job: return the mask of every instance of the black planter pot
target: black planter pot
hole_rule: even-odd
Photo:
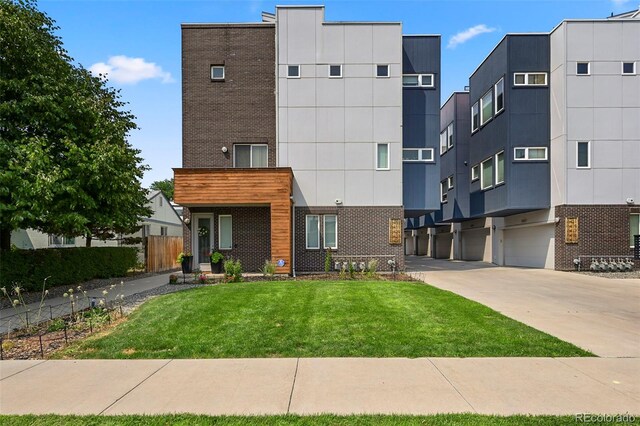
[[[216,274],[222,273],[222,261],[220,261],[216,263],[211,262],[210,264],[211,266],[211,272],[214,273],[218,273]]]
[[[192,272],[193,256],[184,256],[181,265],[183,274],[193,273]]]

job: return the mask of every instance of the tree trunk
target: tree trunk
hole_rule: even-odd
[[[91,235],[86,235],[86,245],[84,246],[88,247],[91,247],[92,237]]]
[[[11,248],[11,229],[2,227],[1,229],[0,227],[0,251],[9,251]]]

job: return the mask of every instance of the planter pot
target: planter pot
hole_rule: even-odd
[[[192,272],[193,256],[184,256],[181,265],[183,274],[193,273]]]
[[[210,264],[211,266],[211,272],[219,274],[222,273],[222,261],[220,261],[216,263],[211,262]]]

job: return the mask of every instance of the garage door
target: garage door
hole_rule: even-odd
[[[462,260],[479,261],[491,261],[490,244],[491,244],[490,235],[490,230],[487,228],[479,228],[481,229],[466,230],[461,233]]]
[[[441,234],[437,234],[435,240],[435,254],[437,259],[449,259],[450,257],[452,246],[452,233],[443,233]]]
[[[510,266],[519,266],[543,268],[554,268],[554,240],[555,228],[554,224],[547,224],[545,225],[514,229],[504,231],[504,255],[505,265]]]

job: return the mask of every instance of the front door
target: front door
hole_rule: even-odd
[[[213,231],[213,214],[194,214],[192,223],[195,225],[192,229],[192,238],[194,250],[194,268],[196,267],[203,271],[210,271],[210,253],[214,250]]]

